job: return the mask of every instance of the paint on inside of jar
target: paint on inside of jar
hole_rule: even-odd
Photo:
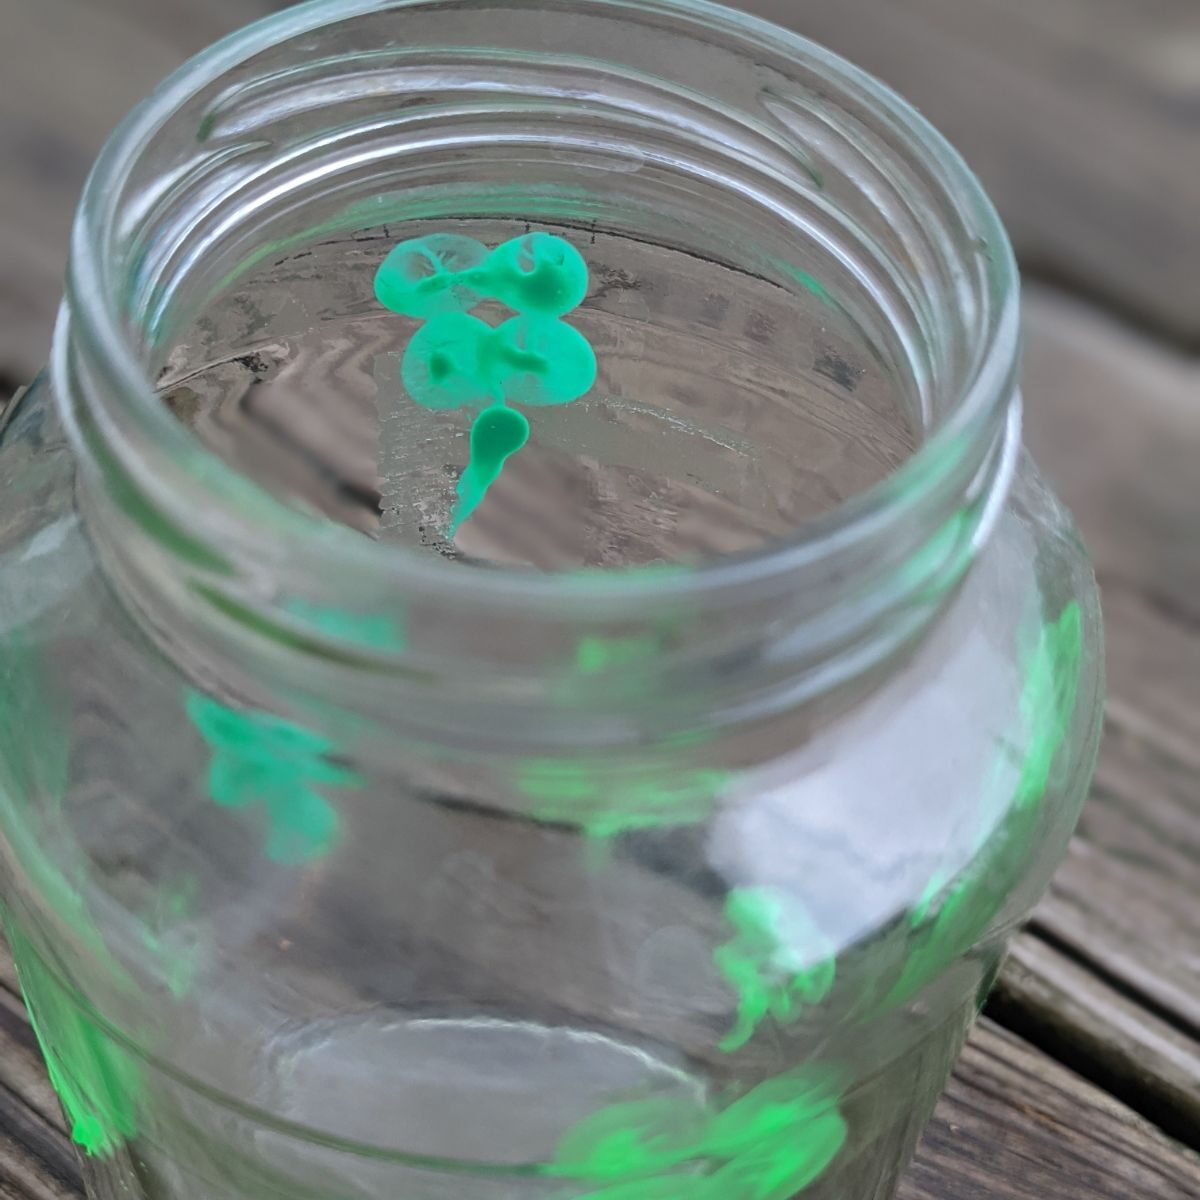
[[[1020,713],[1027,737],[1027,746],[1014,802],[1019,809],[1039,804],[1049,785],[1053,766],[1069,733],[1075,711],[1081,672],[1083,636],[1082,614],[1078,602],[1072,602],[1065,607],[1058,619],[1043,626],[1025,672],[1025,681],[1020,701]]]
[[[589,282],[588,267],[579,252],[564,239],[540,231],[514,238],[490,252],[479,242],[463,235],[440,233],[400,243],[388,254],[375,278],[375,294],[381,305],[398,314],[422,320],[451,313],[467,313],[487,299],[494,299],[516,312],[533,316],[560,317],[576,308],[586,296]]]
[[[838,1075],[832,1069],[810,1065],[769,1079],[716,1113],[705,1112],[694,1099],[651,1097],[610,1105],[583,1119],[562,1138],[547,1173],[601,1184],[600,1188],[578,1196],[576,1200],[788,1200],[824,1175],[844,1145],[849,1128],[838,1107]]]
[[[725,917],[736,933],[713,952],[714,963],[738,997],[737,1024],[718,1045],[723,1052],[731,1053],[747,1045],[761,1022],[768,1017],[785,1026],[797,1020],[805,1010],[825,1000],[836,980],[836,952],[800,902],[779,889],[757,887],[733,889],[726,900]]]
[[[1018,728],[1012,740],[1025,748],[1017,781],[1003,826],[990,836],[980,834],[980,845],[972,865],[952,883],[942,871],[933,877],[909,916],[910,927],[917,931],[917,939],[898,977],[886,995],[884,1006],[906,1002],[943,969],[982,937],[1008,899],[1008,888],[1041,825],[1041,803],[1050,784],[1053,769],[1072,726],[1081,675],[1083,636],[1082,613],[1078,602],[1070,602],[1055,620],[1041,623],[1031,649],[1023,652],[1023,684],[1018,706]],[[988,780],[1003,779],[1009,750],[1007,739]]]
[[[597,378],[597,357],[585,336],[560,318],[580,305],[590,284],[587,265],[577,250],[562,238],[538,231],[515,238],[490,251],[474,239],[446,232],[404,242],[391,251],[375,275],[375,294],[381,304],[395,313],[425,322],[409,341],[401,363],[401,379],[412,401],[428,409],[483,408],[470,433],[470,459],[457,486],[457,499],[449,531],[452,537],[478,507],[510,458],[524,447],[531,436],[528,420],[506,406],[540,407],[570,403],[589,392]],[[470,311],[489,299],[511,308],[518,315],[494,328]]]
[[[298,725],[269,713],[255,710],[235,710],[197,692],[190,692],[186,704],[188,715],[212,751],[208,775],[209,794],[217,806],[233,810],[255,808],[265,811],[267,826],[266,855],[279,865],[300,866],[326,856],[339,839],[338,813],[317,788],[360,786],[361,780],[353,771],[331,759],[332,742]]]
[[[503,405],[497,405],[484,410],[473,424],[470,436],[470,459],[456,487],[458,499],[449,529],[452,537],[483,500],[492,484],[498,479],[507,459],[525,446],[530,434],[529,422],[522,414]]]

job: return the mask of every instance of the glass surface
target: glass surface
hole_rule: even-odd
[[[37,1031],[96,1200],[296,1200],[889,1200],[1016,928],[1044,889],[1073,829],[1095,756],[1102,676],[1095,582],[1069,520],[1019,450],[1015,273],[1003,230],[961,161],[896,96],[815,46],[722,9],[676,2],[320,3],[283,13],[207,53],[158,91],[106,149],[83,201],[53,364],[0,426],[0,822],[5,922]],[[475,411],[417,404],[404,356],[425,322],[380,305],[376,274],[398,243],[452,234],[494,252],[529,233],[564,239],[586,264],[587,294],[564,317],[594,348],[599,375],[585,395],[556,405],[512,403],[531,430],[475,511],[453,529]],[[497,330],[514,308],[486,295],[471,312]]]

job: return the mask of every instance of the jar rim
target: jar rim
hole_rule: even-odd
[[[381,543],[287,504],[236,470],[191,434],[158,399],[122,319],[118,290],[103,250],[112,233],[104,200],[127,174],[154,133],[194,94],[270,46],[355,17],[434,6],[445,0],[310,0],[246,27],[208,48],[174,72],[114,131],[89,176],[73,228],[64,312],[56,332],[54,370],[65,375],[68,335],[85,353],[139,435],[139,450],[126,454],[121,465],[147,503],[177,515],[197,540],[231,553],[240,542],[245,549],[269,529],[273,559],[301,574],[370,581],[372,592],[392,589],[436,595],[463,583],[462,567],[396,544]],[[768,21],[704,0],[572,0],[580,9],[615,15],[662,16],[815,68],[890,119],[935,164],[960,201],[974,212],[990,249],[985,269],[993,302],[971,376],[943,419],[905,462],[879,482],[782,538],[741,554],[703,560],[680,572],[662,570],[662,564],[554,573],[501,569],[473,572],[470,599],[481,607],[500,604],[636,614],[648,603],[682,596],[711,599],[794,587],[801,576],[863,551],[953,476],[966,447],[997,428],[1014,395],[1019,345],[1019,278],[1009,239],[989,198],[959,153],[915,108],[883,83],[827,49]]]

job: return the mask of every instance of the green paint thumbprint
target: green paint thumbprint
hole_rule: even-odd
[[[457,485],[457,502],[450,527],[451,536],[472,515],[500,475],[507,460],[525,446],[530,436],[529,422],[522,414],[503,405],[496,405],[481,412],[473,425],[470,436],[470,460]]]

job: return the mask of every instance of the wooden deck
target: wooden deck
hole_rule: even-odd
[[[1200,5],[1197,0],[752,0],[745,6],[789,22],[890,80],[958,143],[998,201],[1026,267],[1028,441],[1080,521],[1102,582],[1107,623],[1110,688],[1106,738],[1093,794],[1068,860],[1014,952],[900,1194],[907,1200],[1196,1200],[1200,1195],[1200,469]],[[86,168],[115,120],[179,59],[237,24],[282,5],[266,0],[0,0],[6,44],[0,87],[0,393],[28,379],[44,359],[59,292],[69,221]],[[9,962],[0,960],[0,1196],[50,1200],[79,1195],[79,1174],[19,1003]]]

